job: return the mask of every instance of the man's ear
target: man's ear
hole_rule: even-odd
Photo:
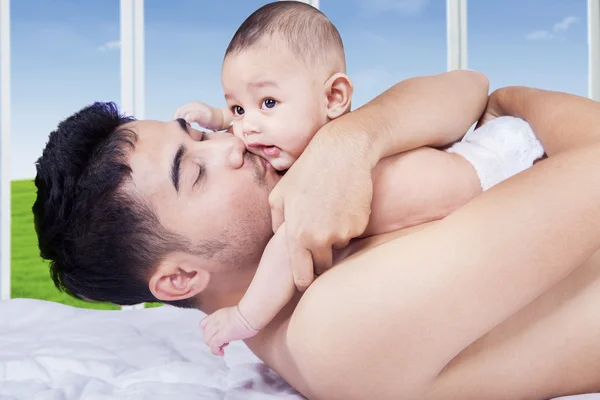
[[[332,120],[337,118],[350,111],[352,95],[353,95],[353,84],[347,75],[342,73],[336,73],[327,80],[325,84],[325,88],[327,100],[327,117]]]
[[[190,254],[176,252],[168,254],[161,262],[154,273],[151,277],[149,283],[149,289],[156,298],[161,301],[170,301],[181,300],[193,297],[201,292],[205,290],[210,280],[210,272],[204,269],[200,266],[201,260],[197,257]]]

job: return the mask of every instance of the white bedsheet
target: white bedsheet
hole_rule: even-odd
[[[287,383],[262,363],[240,341],[227,346],[224,358],[213,356],[204,343],[198,325],[203,314],[195,310],[184,310],[171,307],[125,311],[101,311],[80,309],[44,301],[24,299],[15,299],[0,302],[0,399],[47,400],[102,400],[115,399],[140,400],[257,399],[303,399]]]
[[[303,398],[276,374],[262,363],[239,341],[227,347],[223,358],[213,356],[203,342],[198,325],[204,314],[195,310],[184,310],[171,307],[126,311],[100,311],[79,309],[45,301],[24,299],[14,299],[0,302],[0,400],[18,399],[29,400],[105,400],[112,399],[145,400],[174,399],[178,400],[219,399],[225,400],[264,399],[279,399],[294,400]],[[600,393],[560,398],[562,400],[600,400]]]

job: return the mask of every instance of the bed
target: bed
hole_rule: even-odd
[[[195,399],[303,399],[287,383],[260,361],[239,341],[227,347],[225,358],[213,356],[204,344],[198,325],[203,314],[196,310],[185,310],[167,306],[149,309],[118,311],[86,310],[40,300],[14,299],[0,302],[0,399],[47,400],[83,399],[88,400],[121,399],[134,400]]]
[[[203,342],[197,325],[204,314],[196,310],[187,310],[166,306],[151,309],[112,311],[86,310],[40,300],[24,299],[13,299],[0,302],[0,400],[49,400],[92,400],[125,399],[129,400],[248,399],[285,399],[294,400],[303,398],[275,373],[259,360],[240,342],[231,343],[223,358],[213,356]],[[565,397],[560,400],[600,400],[600,393],[579,396]]]

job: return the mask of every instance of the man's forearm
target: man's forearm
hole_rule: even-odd
[[[365,155],[371,158],[374,165],[382,158],[424,146],[441,147],[460,139],[483,112],[487,103],[489,84],[487,77],[479,72],[462,70],[458,70],[442,74],[408,79],[397,84],[360,108],[328,124],[322,133],[327,135],[338,134],[348,140],[348,136],[353,137],[357,145],[367,147]]]
[[[521,118],[528,122],[548,155],[594,144],[598,141],[597,127],[595,125],[597,111],[597,103],[582,97],[564,93],[519,86],[500,88],[490,95],[488,106],[494,116],[512,116]],[[572,118],[572,115],[580,115],[577,119]],[[581,132],[575,136],[573,132]]]

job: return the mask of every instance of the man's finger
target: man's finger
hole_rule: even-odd
[[[315,274],[318,275],[322,274],[332,266],[332,251],[330,247],[318,247],[310,249],[312,255],[313,263],[313,269]]]
[[[290,257],[291,267],[295,285],[300,292],[305,291],[314,279],[313,258],[311,252],[307,249],[301,246],[294,240],[288,240],[288,245]]]
[[[284,216],[284,211],[283,200],[277,196],[276,197],[272,191],[269,197],[269,203],[271,211],[272,227],[273,232],[276,232],[283,223],[285,219]]]
[[[333,242],[332,248],[336,250],[340,250],[345,248],[348,246],[351,239],[350,237],[349,239],[342,241],[338,241],[334,243]]]

